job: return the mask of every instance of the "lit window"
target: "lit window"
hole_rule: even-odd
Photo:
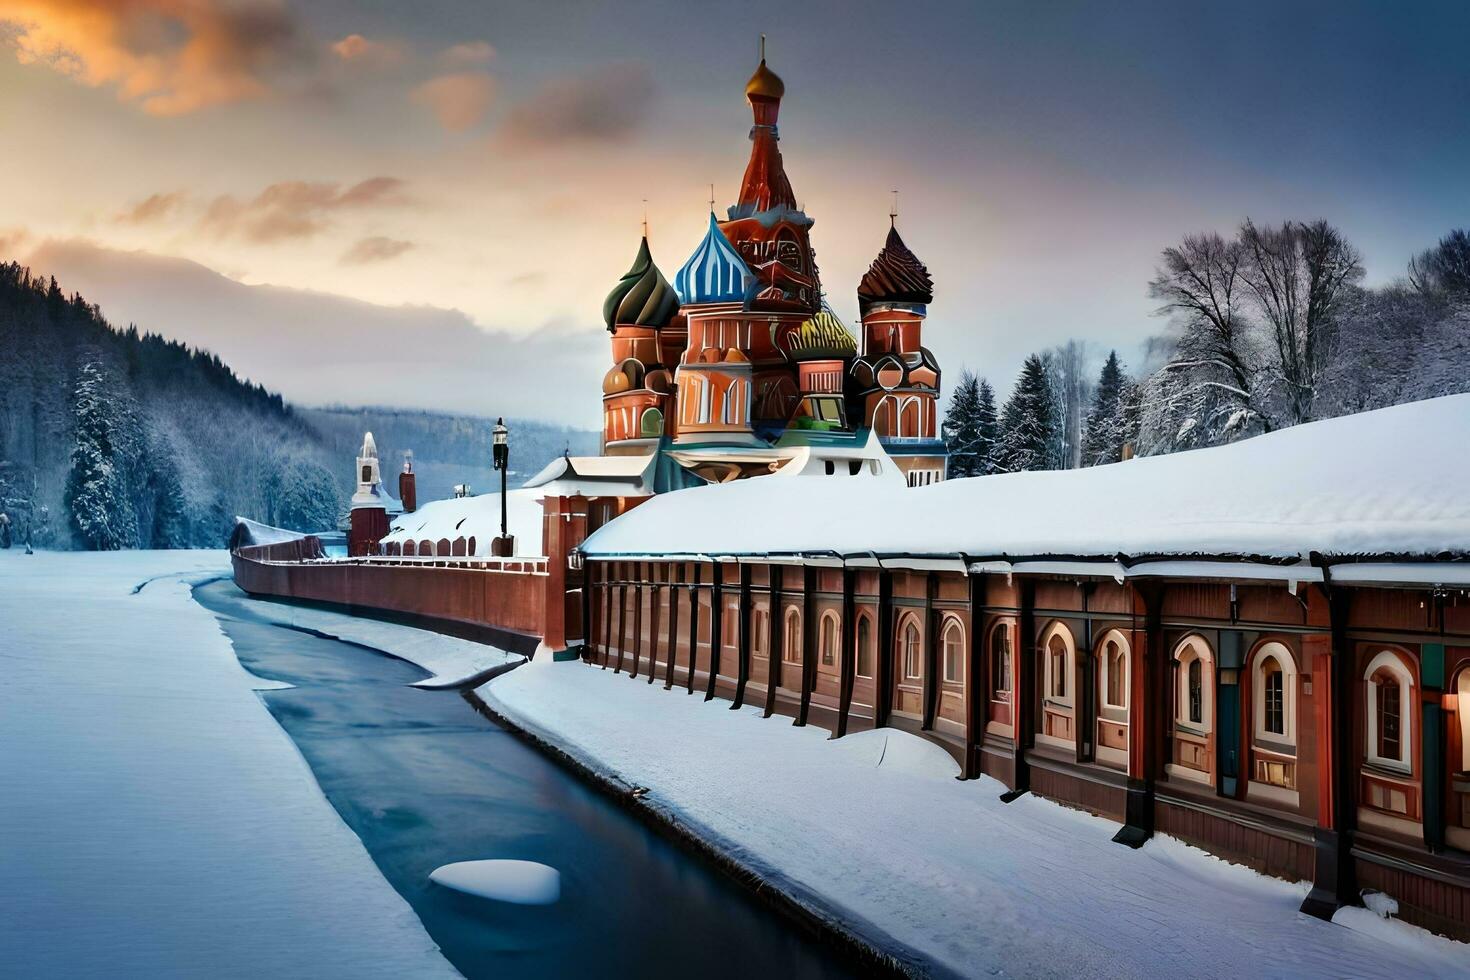
[[[1370,763],[1406,770],[1410,769],[1411,714],[1413,675],[1399,656],[1385,649],[1374,657],[1366,669],[1368,725],[1367,756]]]

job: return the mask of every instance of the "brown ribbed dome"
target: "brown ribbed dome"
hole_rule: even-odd
[[[926,267],[909,249],[898,234],[895,227],[891,226],[884,246],[859,284],[858,295],[860,306],[882,303],[904,303],[927,304],[933,301],[932,280]]]
[[[764,57],[748,82],[745,91],[746,97],[760,97],[779,100],[784,96],[784,83],[781,78],[768,68]]]

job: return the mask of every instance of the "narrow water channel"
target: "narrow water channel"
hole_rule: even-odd
[[[387,880],[409,902],[450,961],[468,977],[737,977],[826,978],[852,975],[834,956],[706,862],[667,841],[515,735],[478,714],[458,693],[417,690],[406,686],[427,675],[417,667],[362,648],[273,625],[264,609],[226,580],[195,589],[196,600],[216,614],[244,666],[259,676],[295,684],[295,688],[261,694],[268,708],[299,747],[328,799],[361,839]],[[448,862],[492,858],[525,859],[552,865],[562,874],[562,898],[551,906],[520,906],[465,896],[430,883],[429,872]]]

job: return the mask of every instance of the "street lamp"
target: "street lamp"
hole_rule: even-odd
[[[501,534],[492,545],[492,555],[507,557],[513,554],[514,540],[508,533],[507,492],[508,456],[508,430],[502,418],[498,418],[492,432],[493,454],[493,466],[501,474]]]

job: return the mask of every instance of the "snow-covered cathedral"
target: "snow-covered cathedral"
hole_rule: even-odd
[[[712,209],[705,235],[670,283],[653,260],[645,232],[632,265],[607,295],[602,315],[611,338],[612,363],[603,380],[602,457],[559,460],[531,484],[579,477],[637,481],[646,493],[767,474],[903,478],[912,486],[939,482],[945,475],[946,452],[937,424],[940,367],[920,337],[933,287],[928,271],[900,237],[893,214],[885,243],[856,288],[861,312],[861,343],[826,304],[810,236],[814,220],[801,210],[783,166],[777,121],[785,85],[763,59],[744,89],[754,117],[751,152],[737,198],[721,221]]]

